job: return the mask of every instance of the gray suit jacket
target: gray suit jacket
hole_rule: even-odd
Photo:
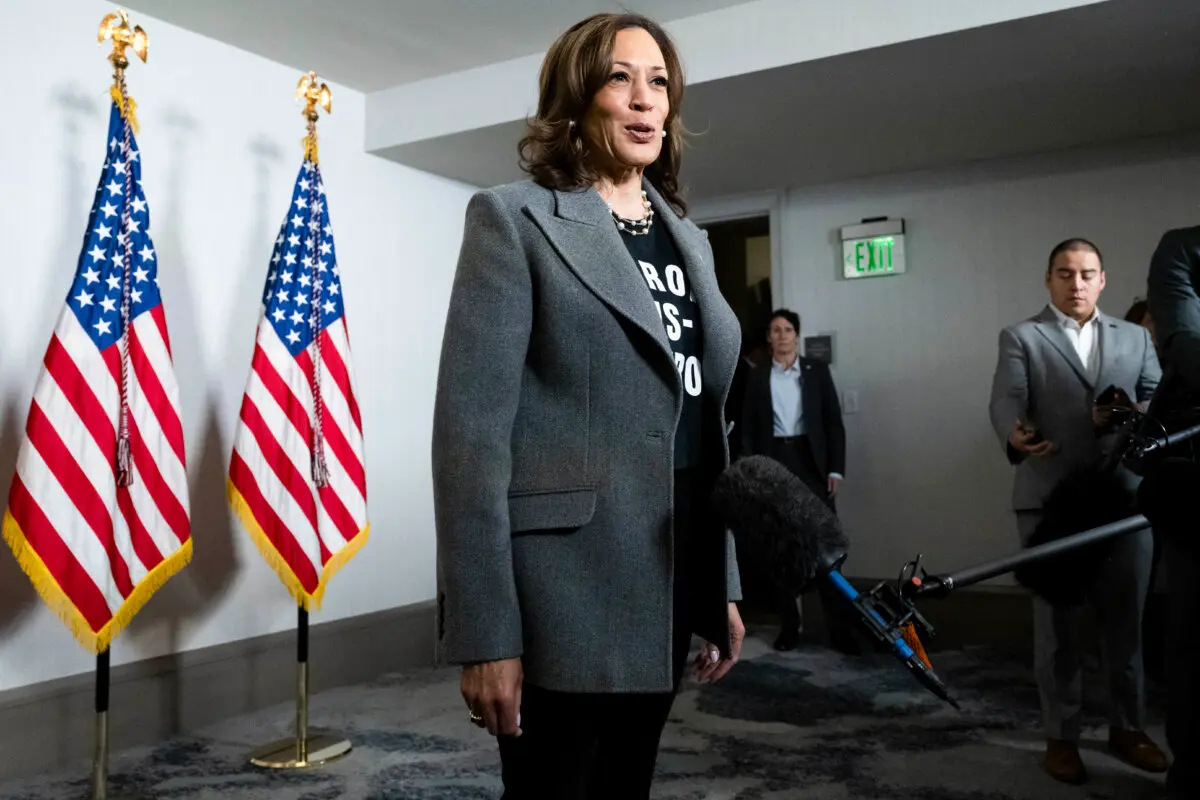
[[[1053,311],[1048,305],[1039,315],[1004,329],[999,336],[999,357],[993,380],[990,408],[991,422],[1002,446],[1016,469],[1012,508],[1019,511],[1040,509],[1045,498],[1063,478],[1076,469],[1097,464],[1113,436],[1097,437],[1091,414],[1095,397],[1112,384],[1122,389],[1137,403],[1148,402],[1160,380],[1161,372],[1150,336],[1144,328],[1098,313],[1099,378],[1093,383]],[[1008,438],[1018,418],[1029,422],[1057,447],[1054,453],[1044,458],[1025,458],[1009,448]],[[1133,489],[1139,479],[1121,466],[1120,473]]]
[[[436,398],[432,454],[439,571],[439,632],[447,660],[459,664],[521,656],[526,680],[545,689],[581,692],[669,691],[672,685],[672,546],[674,433],[684,393],[659,313],[603,202],[595,191],[559,192],[525,181],[480,192],[471,199],[444,335]],[[699,307],[703,342],[703,447],[710,455],[703,482],[708,486],[729,461],[723,409],[741,346],[739,323],[718,290],[707,234],[675,214],[656,192],[647,189],[659,224],[667,227],[680,252]],[[729,653],[727,601],[741,598],[732,537],[705,513],[708,523],[689,539],[694,556],[693,630]]]

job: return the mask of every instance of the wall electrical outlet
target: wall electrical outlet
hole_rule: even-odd
[[[856,390],[845,390],[843,393],[842,409],[844,414],[854,414],[858,412],[858,394]]]

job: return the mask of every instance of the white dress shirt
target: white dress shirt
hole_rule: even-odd
[[[1053,311],[1061,327],[1072,344],[1089,379],[1094,384],[1098,377],[1100,364],[1098,328],[1098,310],[1094,310],[1091,316],[1082,323],[1078,323],[1051,304],[1050,307]]]
[[[800,360],[797,356],[791,366],[786,368],[777,361],[771,360],[770,386],[773,415],[773,435],[777,437],[788,437],[806,435],[806,429],[803,411],[803,385],[800,366]],[[842,479],[842,474],[830,472],[828,477]]]
[[[786,368],[777,361],[772,360],[771,365],[770,385],[773,413],[774,437],[790,437],[804,435],[803,400],[799,357],[793,360],[792,366]]]

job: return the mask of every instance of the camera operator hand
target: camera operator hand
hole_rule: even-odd
[[[1053,444],[1041,438],[1040,433],[1032,426],[1019,419],[1008,437],[1008,443],[1013,450],[1025,456],[1045,457],[1053,453]]]

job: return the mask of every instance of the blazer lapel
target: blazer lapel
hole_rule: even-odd
[[[679,251],[699,309],[703,336],[701,364],[705,387],[718,386],[724,387],[719,399],[723,404],[740,354],[741,336],[740,324],[722,295],[716,280],[715,267],[707,255],[707,233],[683,222],[652,185],[646,182],[647,195],[655,211],[655,224],[662,223],[668,230]]]
[[[1037,319],[1037,329],[1067,362],[1080,380],[1090,388],[1095,389],[1074,347],[1059,324],[1058,319],[1048,306]]]
[[[633,263],[605,204],[593,190],[569,191],[554,190],[557,215],[552,216],[528,207],[528,212],[569,267],[583,283],[609,307],[641,329],[657,343],[675,372],[673,359],[663,323],[656,309],[648,287]]]
[[[1113,383],[1112,376],[1112,369],[1122,361],[1125,355],[1122,338],[1118,337],[1117,325],[1108,317],[1097,312],[1097,325],[1099,369],[1095,389],[1100,392]]]

